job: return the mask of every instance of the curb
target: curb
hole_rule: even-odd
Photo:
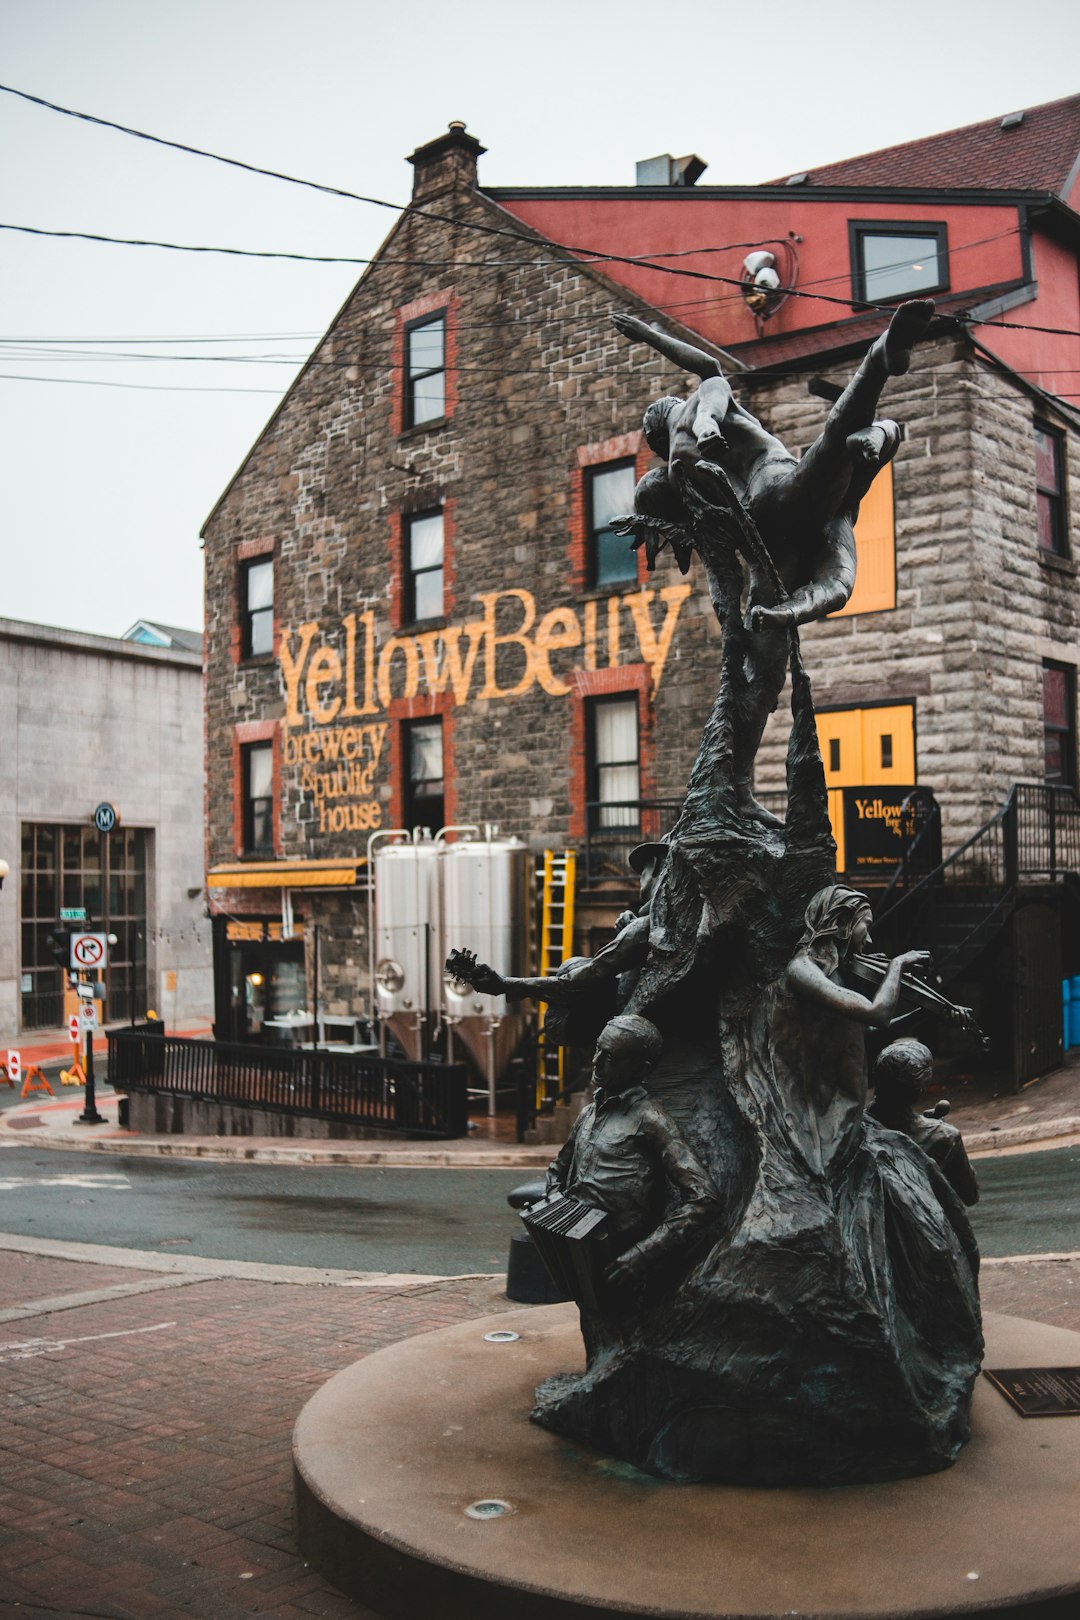
[[[1060,1118],[1011,1127],[991,1128],[964,1134],[964,1142],[969,1154],[991,1154],[1011,1147],[1024,1146],[1035,1148],[1053,1145],[1062,1138],[1080,1135],[1080,1116],[1068,1116]]]
[[[10,1123],[22,1113],[22,1109],[13,1109],[0,1115],[0,1145],[73,1152],[91,1152],[127,1156],[268,1164],[470,1169],[545,1168],[559,1148],[555,1145],[489,1147],[465,1143],[462,1147],[384,1144],[357,1142],[324,1147],[277,1144],[253,1145],[246,1138],[168,1138],[113,1134],[95,1135],[93,1129],[47,1128],[20,1130]],[[38,1105],[28,1101],[26,1111],[32,1113]]]
[[[462,1147],[355,1143],[323,1148],[286,1145],[244,1145],[245,1138],[97,1136],[88,1128],[85,1134],[67,1129],[18,1131],[9,1122],[23,1111],[17,1108],[0,1115],[0,1143],[58,1151],[103,1153],[128,1156],[252,1163],[373,1167],[498,1169],[546,1167],[557,1150],[555,1145],[484,1147],[466,1142]],[[963,1133],[968,1155],[980,1158],[1022,1148],[1034,1151],[1066,1144],[1066,1139],[1080,1138],[1080,1116],[1068,1116],[1046,1121]],[[37,1106],[28,1101],[27,1112]]]

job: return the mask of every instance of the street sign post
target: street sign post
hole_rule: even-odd
[[[91,999],[80,1002],[78,1018],[79,1029],[89,1032],[97,1028],[97,1014],[95,1001]]]

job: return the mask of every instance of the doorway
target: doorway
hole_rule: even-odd
[[[818,711],[816,720],[828,794],[830,822],[837,845],[837,870],[842,873],[846,868],[842,788],[859,786],[916,785],[915,706],[913,702],[874,704],[859,708]]]

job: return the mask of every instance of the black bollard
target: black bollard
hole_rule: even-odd
[[[75,1123],[90,1124],[107,1123],[106,1118],[96,1108],[95,1084],[93,1060],[93,1030],[89,1027],[86,1032],[85,1083],[85,1104],[83,1112],[76,1119]]]

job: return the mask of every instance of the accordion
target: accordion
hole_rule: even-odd
[[[616,1256],[612,1218],[608,1213],[575,1197],[554,1192],[521,1212],[521,1218],[554,1282],[582,1308],[591,1312],[601,1311],[607,1295],[605,1272]]]

